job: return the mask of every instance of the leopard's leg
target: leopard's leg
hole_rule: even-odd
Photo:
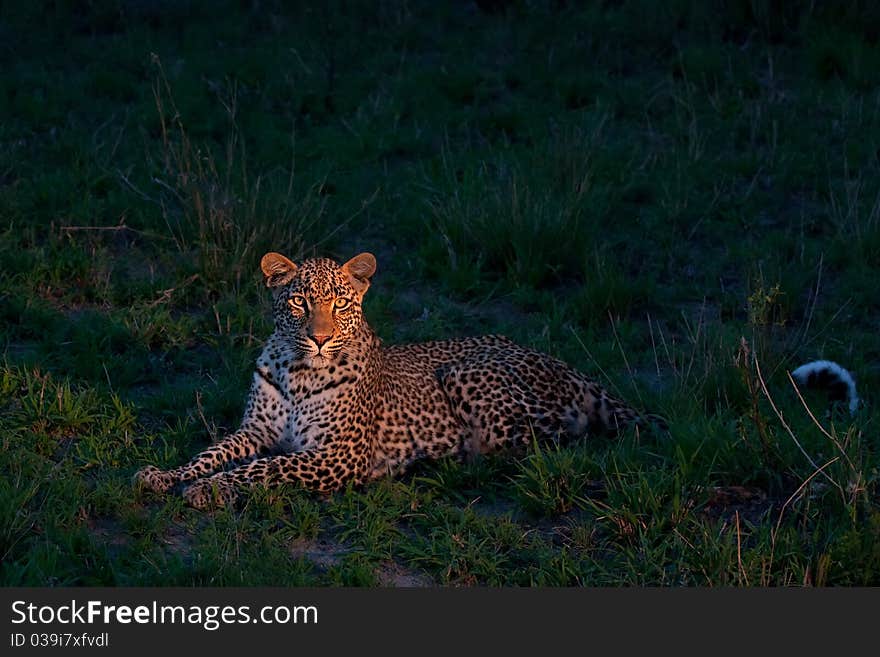
[[[359,484],[366,478],[370,456],[366,441],[350,442],[340,441],[326,447],[288,454],[259,458],[242,466],[195,481],[184,490],[183,497],[191,505],[197,508],[207,508],[215,505],[224,506],[234,501],[237,496],[237,489],[260,485],[272,487],[287,483],[300,483],[307,488],[319,492],[329,492],[342,488],[349,480]]]
[[[267,370],[258,366],[255,371],[242,423],[239,430],[216,443],[200,453],[183,466],[165,471],[153,466],[148,466],[138,471],[134,477],[135,483],[155,492],[164,493],[177,484],[206,476],[222,468],[231,461],[243,460],[264,455],[274,450],[290,411],[290,406],[284,392]]]
[[[221,469],[228,463],[243,460],[268,453],[274,448],[274,441],[253,431],[239,430],[239,431],[217,442],[198,454],[185,465],[170,470],[164,471],[154,466],[148,466],[135,473],[135,482],[154,492],[163,493],[179,483],[185,483],[211,474]]]

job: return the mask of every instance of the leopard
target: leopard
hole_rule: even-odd
[[[629,429],[665,429],[665,420],[656,414],[642,413],[609,392],[602,384],[561,360],[496,334],[417,343],[385,345],[366,321],[362,304],[378,265],[372,253],[360,253],[341,265],[329,258],[308,258],[297,264],[278,252],[263,255],[260,265],[265,285],[271,291],[274,328],[257,359],[240,428],[203,450],[182,466],[166,470],[148,464],[134,475],[135,484],[160,496],[179,489],[186,503],[200,510],[231,505],[247,488],[293,483],[323,494],[401,473],[418,461],[446,458],[470,460],[509,448],[526,447],[534,440],[560,441],[599,435],[620,435]]]

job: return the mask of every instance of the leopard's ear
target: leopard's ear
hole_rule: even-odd
[[[341,267],[348,277],[349,281],[361,299],[370,285],[370,278],[375,273],[377,266],[376,258],[370,253],[365,252],[354,257]]]
[[[278,287],[289,283],[294,277],[297,270],[297,266],[287,258],[279,253],[269,252],[263,256],[260,264],[266,286],[270,288]]]

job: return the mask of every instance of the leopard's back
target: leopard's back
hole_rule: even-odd
[[[384,347],[377,396],[377,440],[374,461],[374,475],[399,469],[419,458],[453,454],[466,457],[528,442],[533,438],[583,435],[587,431],[617,430],[640,420],[637,412],[611,396],[593,380],[565,363],[546,354],[519,345],[500,334]]]

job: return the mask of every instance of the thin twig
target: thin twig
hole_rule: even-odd
[[[216,425],[210,426],[205,416],[201,401],[201,392],[197,391],[195,394],[196,398],[197,412],[211,439],[212,444],[217,441],[217,436]]]
[[[801,340],[805,340],[807,336],[816,307],[821,283],[824,255],[825,254],[820,254],[820,259],[818,265],[817,277],[815,289],[813,293],[812,303],[808,312],[804,328],[801,335]]]
[[[180,193],[178,189],[176,189],[161,179],[157,177],[153,177],[152,181],[165,189],[177,198],[177,199],[181,204],[185,203],[184,199]]]
[[[60,226],[59,230],[66,234],[78,232],[118,232],[127,231],[145,237],[153,239],[172,240],[169,237],[151,232],[135,229],[122,223],[114,226]]]
[[[663,332],[658,320],[658,332],[668,363],[677,377],[680,373],[675,361],[674,354],[671,353]],[[674,348],[674,335],[672,341]]]
[[[176,287],[163,290],[155,300],[146,305],[147,308],[152,308],[161,304],[170,301],[172,294],[177,291],[189,285],[201,276],[198,274],[193,274]]]
[[[746,586],[749,586],[749,581],[742,562],[741,545],[741,534],[739,512],[738,509],[735,513],[735,517],[737,537],[737,557],[739,570]]]
[[[370,207],[378,197],[382,187],[377,187],[371,196],[361,201],[361,206],[345,219],[342,221],[332,230],[315,243],[317,247],[323,244],[339,231],[346,227],[351,222]]]
[[[614,392],[617,395],[621,396],[620,390],[616,385],[613,380],[602,367],[581,339],[574,327],[570,326],[569,329],[581,347],[607,382]]]
[[[841,453],[849,465],[854,471],[856,470],[855,466],[844,449],[840,444],[838,440],[829,433],[816,418],[805,401],[799,389],[790,372],[786,373],[798,397],[807,413],[813,422],[826,437],[834,443],[834,444]]]
[[[822,473],[824,474],[824,469],[840,459],[836,456],[820,467],[815,470],[791,495],[782,506],[775,528],[771,535],[771,544],[775,547],[775,542],[780,528],[784,512],[787,507],[798,495],[803,489],[817,474]],[[772,550],[771,552],[771,559],[772,557]]]
[[[113,226],[63,226],[58,228],[63,232],[90,231],[114,231],[134,230],[125,225],[117,225]]]
[[[654,358],[656,371],[659,378],[660,376],[660,371],[658,359],[657,354],[657,348],[654,336],[652,319],[651,318],[650,313],[647,313],[647,318],[649,325],[649,329],[652,345],[652,350]]]
[[[801,348],[805,348],[814,342],[826,332],[829,327],[833,325],[839,315],[852,303],[853,299],[851,298],[841,305],[821,330],[811,338],[806,340],[801,344]]]
[[[117,175],[120,179],[127,187],[144,200],[148,201],[154,204],[160,204],[157,200],[151,197],[134,185],[120,169],[116,170]]]
[[[757,376],[765,396],[768,400],[774,412],[777,416],[780,422],[798,448],[811,465],[815,468],[817,473],[822,472],[823,476],[840,491],[842,497],[845,501],[845,493],[842,487],[828,475],[823,472],[824,466],[821,469],[809,455],[798,440],[774,402],[768,390],[765,382],[761,373],[760,366],[756,354],[753,355]]]
[[[630,379],[631,384],[642,405],[645,404],[640,391],[636,383],[636,379],[629,363],[621,341],[616,329],[614,319],[610,310],[608,310],[608,315],[614,337],[621,354]]]
[[[693,348],[690,360],[687,367],[687,370],[684,375],[684,381],[688,381],[695,361],[697,351],[703,328],[706,305],[705,296],[701,305],[696,330],[692,332],[686,316],[684,317],[686,326],[691,333],[693,342]]]
[[[292,47],[291,46],[290,50],[296,57],[299,63],[308,76],[311,76],[313,73],[311,68],[307,65],[297,49]]]

